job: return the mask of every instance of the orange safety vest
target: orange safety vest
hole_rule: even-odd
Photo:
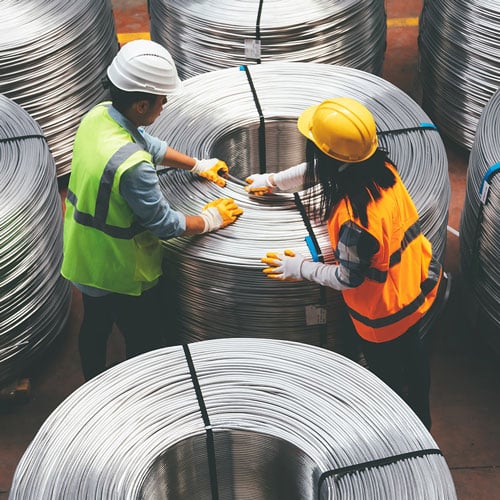
[[[343,290],[342,294],[357,332],[365,340],[378,343],[392,340],[402,335],[423,317],[435,300],[442,273],[442,266],[433,258],[431,243],[421,232],[417,210],[399,175],[391,165],[386,164],[396,175],[396,183],[390,188],[382,191],[382,198],[367,205],[368,228],[364,228],[379,242],[379,249],[373,257],[363,283],[355,288]],[[340,229],[345,222],[352,221],[362,228],[361,222],[355,217],[349,200],[345,198],[338,203],[328,223],[328,228],[331,242],[336,254]]]

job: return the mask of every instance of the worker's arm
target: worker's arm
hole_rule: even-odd
[[[303,189],[307,167],[307,163],[304,162],[277,173],[253,174],[245,179],[248,184],[245,188],[248,193],[258,196],[266,194],[270,194],[277,190],[284,192],[294,192]]]
[[[379,247],[377,240],[369,233],[351,221],[349,221],[341,226],[339,237],[339,244],[335,253],[339,264],[328,264],[307,260],[303,255],[296,255],[292,250],[286,250],[282,253],[270,252],[260,261],[268,265],[263,271],[269,278],[285,280],[300,280],[305,279],[340,291],[359,286],[367,276],[371,261]]]
[[[182,169],[190,171],[194,167],[196,163],[196,159],[192,157],[178,151],[168,146],[167,149],[161,161],[161,165]]]
[[[168,147],[161,163],[163,165],[190,171],[213,182],[222,187],[226,186],[226,181],[222,176],[228,173],[228,168],[225,162],[216,158],[206,159],[199,160],[199,159],[188,156],[170,147]]]
[[[220,198],[204,207],[200,214],[191,216],[172,209],[160,190],[158,177],[152,165],[145,163],[141,163],[125,171],[121,178],[120,187],[120,192],[142,225],[161,239],[168,239],[178,236],[199,234],[222,228],[235,221],[242,211],[231,198]]]
[[[204,159],[199,160],[174,149],[168,146],[166,142],[149,134],[142,128],[137,128],[142,140],[141,141],[152,155],[154,163],[174,168],[177,168],[189,171],[209,180],[222,187],[226,186],[226,181],[223,177],[229,170],[225,162],[216,158]]]

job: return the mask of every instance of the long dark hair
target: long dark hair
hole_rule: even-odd
[[[345,163],[330,157],[322,152],[312,141],[308,140],[306,148],[306,160],[308,164],[305,181],[306,186],[311,186],[317,184],[321,186],[321,198],[320,205],[315,207],[315,215],[319,215],[323,221],[328,220],[334,208],[341,199],[348,198],[351,204],[354,216],[359,219],[364,227],[368,227],[367,207],[370,202],[378,199],[382,196],[381,191],[394,185],[396,178],[392,171],[387,167],[386,163],[393,165],[386,151],[380,148],[368,159],[358,163]]]

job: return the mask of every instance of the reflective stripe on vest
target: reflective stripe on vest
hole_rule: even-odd
[[[106,223],[114,178],[117,170],[131,155],[143,149],[137,143],[127,143],[120,148],[109,160],[104,169],[100,182],[95,207],[95,216],[82,212],[77,209],[77,197],[69,188],[67,194],[67,200],[74,206],[74,220],[80,224],[100,230],[114,238],[125,239],[131,239],[145,229],[139,223],[135,222],[130,227],[126,228],[110,225]]]
[[[394,324],[414,313],[424,303],[425,299],[432,291],[437,290],[436,285],[440,277],[441,267],[436,261],[432,261],[429,270],[429,276],[421,285],[421,293],[409,304],[393,315],[382,318],[374,319],[369,318],[360,314],[356,311],[348,307],[349,312],[353,318],[372,328],[380,328]]]
[[[392,267],[397,264],[401,261],[401,255],[404,250],[415,238],[421,234],[421,231],[419,222],[416,222],[406,231],[400,248],[394,252],[390,257],[389,262],[389,267]],[[378,282],[382,283],[386,281],[388,274],[386,271],[381,271],[372,267],[367,270],[366,276],[371,279]]]

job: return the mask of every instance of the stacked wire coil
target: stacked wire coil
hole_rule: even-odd
[[[2,5],[2,29],[0,33],[0,92],[22,106],[41,126],[46,136],[56,163],[57,176],[65,175],[71,169],[71,153],[74,135],[82,115],[103,98],[104,90],[101,81],[107,67],[118,50],[114,21],[110,0],[81,0],[69,3],[64,0],[46,2],[35,0],[18,1],[14,0],[3,0]]]
[[[498,250],[500,239],[500,159],[500,147],[498,139],[500,135],[500,91],[497,91],[486,105],[478,124],[476,136],[469,159],[465,200],[461,216],[460,231],[460,258],[464,279],[464,288],[467,298],[467,311],[476,329],[500,356],[500,273],[498,263]]]
[[[419,32],[420,71],[423,99],[423,107],[435,122],[443,135],[447,137],[457,144],[470,150],[474,140],[477,124],[486,103],[500,85],[500,3],[489,0],[425,0],[420,18]]]
[[[280,498],[291,500],[382,498],[388,500],[434,498],[455,499],[456,495],[450,471],[433,438],[405,403],[391,390],[370,372],[344,357],[324,349],[286,341],[247,339],[224,339],[159,349],[121,363],[80,387],[63,402],[45,422],[24,454],[16,469],[9,500],[32,498],[44,499],[185,499],[200,498],[246,500],[268,500]]]
[[[210,0],[196,1],[174,0],[149,0],[151,35],[152,39],[164,45],[173,55],[180,77],[184,79],[206,72],[246,64],[274,61],[311,62],[344,65],[376,74],[381,74],[386,43],[386,15],[384,2],[380,0],[345,0],[333,2],[326,0],[297,0],[290,2],[283,0]]]
[[[249,73],[240,68],[232,68],[199,75],[186,81],[183,94],[170,99],[165,110],[149,130],[152,134],[167,140],[171,146],[199,158],[216,157],[226,160],[234,180],[243,179],[264,167],[270,172],[282,170],[304,160],[305,140],[297,130],[296,119],[304,109],[329,97],[348,96],[360,100],[372,111],[378,124],[380,145],[387,148],[418,208],[423,231],[432,242],[436,257],[442,261],[444,256],[450,191],[445,148],[438,133],[429,122],[429,118],[414,101],[390,83],[376,76],[356,69],[311,63],[274,62],[248,66]],[[173,169],[159,176],[162,191],[173,207],[184,213],[196,215],[207,202],[219,197],[232,197],[245,211],[236,223],[220,231],[192,238],[178,238],[164,242],[167,266],[166,274],[171,282],[170,304],[174,304],[170,321],[176,320],[181,338],[189,342],[217,337],[264,336],[340,348],[335,330],[341,308],[339,293],[305,281],[293,283],[270,280],[263,275],[260,260],[267,251],[290,248],[305,255],[310,255],[305,238],[308,234],[294,195],[284,193],[263,197],[249,197],[240,182],[230,179],[224,189],[184,171]],[[333,260],[331,245],[325,224],[312,216],[310,222],[326,263]],[[317,192],[310,190],[297,195],[312,208],[319,202]],[[249,74],[262,111],[260,117],[249,80]],[[265,152],[262,147],[263,126],[265,133]]]
[[[5,96],[0,95],[0,194],[2,202],[0,209],[0,383],[5,383],[22,374],[47,348],[62,330],[69,312],[70,300],[70,290],[68,282],[61,277],[59,272],[62,256],[62,227],[61,204],[55,174],[55,164],[40,127],[21,107]]]

